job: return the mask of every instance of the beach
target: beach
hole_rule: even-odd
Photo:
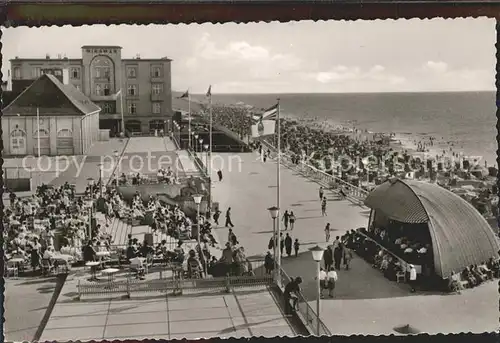
[[[394,147],[401,141],[401,150],[416,150],[415,142],[428,142],[433,137],[433,145],[426,148],[431,156],[442,153],[443,149],[450,153],[450,147],[457,153],[461,153],[465,156],[479,156],[481,166],[487,161],[488,166],[496,166],[496,152],[497,148],[496,135],[495,96],[493,92],[450,92],[446,93],[406,93],[324,94],[287,94],[279,95],[281,112],[282,117],[304,121],[314,121],[314,123],[325,123],[325,128],[339,126],[351,129],[366,130],[377,133],[394,133]],[[252,105],[257,112],[276,104],[277,94],[214,94],[214,104],[234,105],[238,103]]]

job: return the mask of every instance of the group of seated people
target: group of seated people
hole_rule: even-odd
[[[16,263],[20,271],[25,270],[25,266],[31,266],[33,270],[48,269],[62,265],[69,267],[71,261],[79,260],[80,254],[81,240],[84,239],[88,221],[87,209],[89,205],[80,197],[75,197],[75,187],[66,183],[59,187],[44,185],[39,186],[33,195],[21,199],[17,197],[15,193],[10,192],[10,207],[4,209],[4,256],[6,263],[10,260],[21,261]],[[54,242],[56,233],[59,237],[60,246],[64,246],[66,250],[56,251]],[[68,245],[74,249],[67,249]]]
[[[178,179],[173,171],[170,166],[167,169],[163,168],[159,168],[157,172],[157,179],[159,183],[175,184],[178,183]]]
[[[449,291],[458,293],[465,288],[472,288],[477,286],[489,280],[500,277],[500,263],[498,259],[490,258],[487,262],[483,262],[478,265],[472,265],[467,267],[460,273],[455,273],[453,270],[448,285]]]

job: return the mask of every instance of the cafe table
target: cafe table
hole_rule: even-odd
[[[100,266],[100,262],[91,261],[84,264],[88,267],[90,267],[91,271],[91,277],[89,281],[98,281],[98,279],[96,275],[97,267]]]

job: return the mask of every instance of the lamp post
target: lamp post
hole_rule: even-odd
[[[93,187],[94,179],[90,177],[87,180],[90,186],[90,194],[91,200],[90,198],[91,204],[90,202],[89,219],[89,224],[88,229],[89,227],[87,234],[88,240],[92,239],[92,226],[93,208],[94,204],[93,199]]]
[[[320,297],[321,293],[320,284],[320,263],[323,257],[324,249],[317,245],[314,247],[309,249],[312,253],[313,260],[317,262],[317,298],[316,302],[317,316],[318,317],[317,324],[317,335],[320,336],[320,323],[319,319],[320,315]]]
[[[208,144],[204,144],[203,146],[205,151],[205,167],[208,177],[210,177],[210,175],[208,171],[208,152],[209,146]]]
[[[197,206],[197,241],[200,253],[200,259],[202,258],[203,252],[201,248],[200,237],[200,206],[202,198],[202,195],[196,194],[198,195],[193,195],[193,197],[194,201]],[[205,263],[206,266],[205,256],[203,256],[203,260]]]
[[[201,156],[202,153],[203,145],[203,139],[200,137],[198,140],[199,143],[198,150]]]
[[[101,199],[103,195],[103,193],[102,195],[103,181],[103,163],[99,163],[98,165],[99,169],[99,180],[100,194]]]
[[[276,280],[276,284],[280,284],[281,280],[280,281],[278,277],[280,273],[279,272],[278,268],[280,268],[279,261],[281,257],[280,254],[280,241],[278,235],[276,231],[276,219],[278,218],[279,212],[279,208],[275,206],[268,208],[268,210],[273,220],[273,232],[274,242],[273,246],[274,268]]]
[[[195,134],[194,137],[194,152],[198,151],[197,150],[198,140],[199,135],[197,134]]]
[[[190,144],[189,142],[189,148],[192,148],[192,143],[194,139],[195,133],[194,131],[191,131],[191,136],[189,137],[190,141],[189,140]]]

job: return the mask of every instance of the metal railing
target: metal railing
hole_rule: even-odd
[[[347,199],[359,205],[363,206],[365,200],[369,193],[369,192],[361,188],[343,180],[337,176],[329,174],[321,170],[302,161],[297,164],[292,162],[292,158],[289,154],[281,152],[281,163],[288,168],[296,171],[303,175],[303,176],[312,180],[324,187],[331,190],[342,189],[346,194]],[[266,141],[261,141],[265,146],[271,150],[272,154],[271,158],[276,159],[277,151],[275,147]]]
[[[317,336],[332,336],[331,332],[323,322],[318,315],[309,304],[307,300],[301,292],[297,294],[298,300],[298,309],[297,313],[299,317],[304,324],[307,328],[310,333]],[[282,268],[281,271],[281,284],[283,287],[291,281],[291,279]]]

